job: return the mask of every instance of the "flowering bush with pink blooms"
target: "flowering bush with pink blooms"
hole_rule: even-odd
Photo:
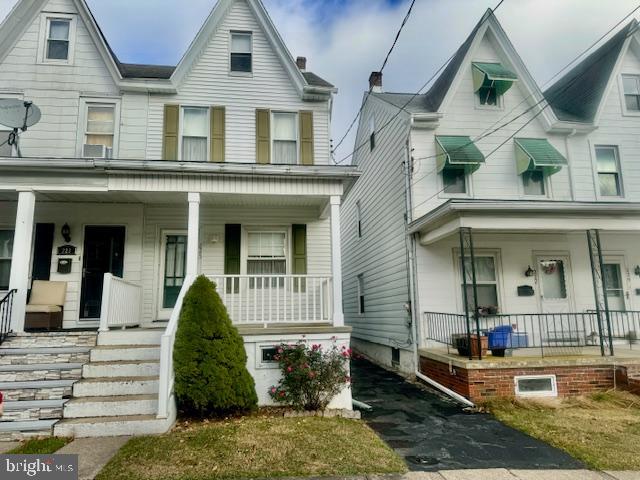
[[[294,345],[281,344],[274,359],[278,361],[282,374],[282,378],[277,386],[270,387],[270,396],[278,403],[289,405],[297,410],[313,411],[326,409],[331,400],[338,394],[351,382],[348,365],[352,355],[352,351],[346,347],[339,348],[334,337],[332,346],[327,349],[318,344],[310,345],[303,340]]]

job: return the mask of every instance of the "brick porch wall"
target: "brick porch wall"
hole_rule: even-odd
[[[592,365],[565,367],[557,367],[551,366],[523,368],[481,369],[467,369],[446,364],[429,358],[421,357],[420,362],[421,372],[439,383],[464,396],[475,402],[479,402],[494,397],[515,397],[515,388],[514,377],[526,375],[556,375],[558,394],[561,397],[578,396],[613,389],[615,385],[613,365]]]

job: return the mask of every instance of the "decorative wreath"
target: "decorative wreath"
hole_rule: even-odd
[[[557,272],[558,268],[557,263],[555,262],[547,262],[549,263],[544,263],[542,266],[544,274],[551,275]]]

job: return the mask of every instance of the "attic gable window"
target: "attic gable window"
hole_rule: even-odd
[[[640,76],[634,75],[626,75],[622,77],[625,103],[627,111],[640,112]]]
[[[501,97],[512,87],[513,83],[518,80],[515,74],[498,63],[492,63],[474,62],[472,65],[474,86],[474,90],[478,97],[480,106],[499,106]]]
[[[230,66],[230,71],[237,73],[252,73],[252,32],[231,32]]]
[[[49,18],[48,23],[47,35],[46,58],[48,60],[58,60],[67,61],[69,58],[71,21],[68,19]]]

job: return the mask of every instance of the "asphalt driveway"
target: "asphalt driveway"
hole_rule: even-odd
[[[503,424],[490,415],[464,412],[463,407],[430,388],[414,385],[398,376],[364,360],[355,360],[352,365],[353,389],[353,398],[373,406],[373,411],[362,412],[363,418],[381,437],[405,459],[409,468],[416,471],[437,471],[441,470],[498,468],[515,469],[573,469],[586,468],[582,464],[565,453]]]

